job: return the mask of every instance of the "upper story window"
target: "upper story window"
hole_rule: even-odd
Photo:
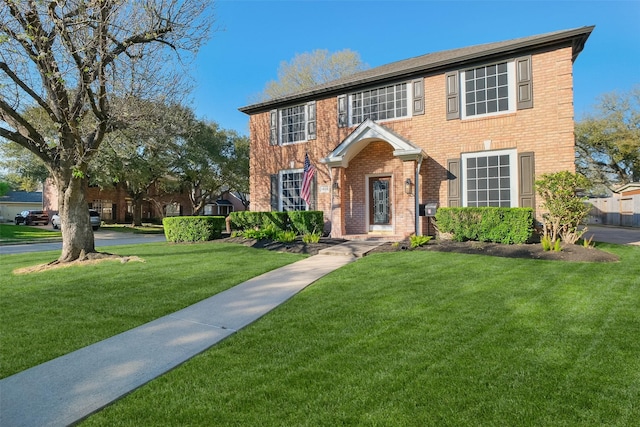
[[[270,145],[284,145],[302,142],[316,138],[316,105],[314,101],[305,104],[301,104],[277,110],[270,111]]]
[[[424,97],[424,82],[421,77],[412,81],[381,86],[345,95],[341,95],[337,97],[338,121],[338,126],[343,127],[360,124],[367,119],[377,121],[395,119],[424,114],[425,110]]]
[[[351,119],[351,124],[358,124],[369,118],[375,121],[404,117],[408,116],[408,102],[407,83],[397,84],[354,93],[350,95]]]
[[[463,71],[461,79],[464,83],[463,99],[464,115],[468,117],[510,111],[510,105],[514,104],[513,100],[510,101],[510,94],[514,91],[510,90],[509,80],[514,81],[513,77],[514,71],[513,63],[502,62],[502,63],[478,67]]]
[[[458,71],[449,72],[445,74],[446,95],[446,120],[480,117],[533,108],[532,56],[526,56],[497,63],[483,65]]]

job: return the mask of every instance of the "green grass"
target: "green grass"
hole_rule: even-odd
[[[61,238],[61,232],[49,229],[43,229],[35,227],[20,225],[21,226],[10,224],[0,224],[0,243],[6,243],[36,240],[51,238]]]
[[[640,413],[640,247],[601,246],[620,255],[622,262],[605,264],[523,260],[434,252],[406,252],[372,255],[328,275],[268,315],[208,351],[136,391],[85,421],[85,425],[126,426],[150,425],[325,426],[346,425],[397,426],[550,426],[637,425]]]
[[[122,255],[136,255],[144,259],[145,263],[131,262],[126,264],[110,261],[90,266],[74,267],[16,276],[11,272],[17,268],[45,263],[56,259],[60,252],[49,252],[0,256],[0,378],[4,377],[171,313],[263,273],[303,258],[303,256],[263,251],[232,244],[211,243],[176,245],[160,243],[108,248],[110,252]]]

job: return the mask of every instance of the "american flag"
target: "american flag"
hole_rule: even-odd
[[[300,195],[303,200],[308,204],[310,204],[311,195],[310,197],[311,184],[316,171],[315,167],[311,164],[309,159],[308,154],[305,154],[304,166],[302,180],[301,190]]]

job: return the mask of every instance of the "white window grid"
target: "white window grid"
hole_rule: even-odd
[[[304,141],[307,139],[306,132],[306,104],[294,106],[285,108],[280,110],[280,136],[282,144],[289,144]]]
[[[351,94],[350,98],[351,102],[351,124],[358,124],[369,118],[373,120],[386,120],[408,116],[409,95],[407,91],[407,82],[398,84],[381,87]]]
[[[300,196],[301,188],[302,184],[303,170],[298,170],[280,171],[280,211],[300,211],[307,210],[307,204]]]
[[[463,155],[464,179],[463,183],[464,187],[464,206],[473,207],[508,207],[517,206],[517,174],[515,158],[515,152],[511,150],[504,150],[496,152],[488,152]]]
[[[515,103],[513,99],[515,79],[515,66],[513,62],[502,62],[500,63],[488,65],[466,70],[462,72],[462,80],[464,84],[462,93],[463,99],[463,113],[464,117],[472,117],[499,114],[506,112],[513,111]]]

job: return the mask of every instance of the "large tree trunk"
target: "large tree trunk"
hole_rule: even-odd
[[[94,234],[90,223],[86,193],[87,184],[85,178],[74,177],[70,171],[54,172],[54,178],[58,192],[58,205],[63,241],[62,252],[58,260],[60,262],[71,262],[77,260],[87,254],[95,252]]]
[[[132,210],[133,208],[132,217],[132,226],[142,226],[142,210],[143,194],[132,195]]]

